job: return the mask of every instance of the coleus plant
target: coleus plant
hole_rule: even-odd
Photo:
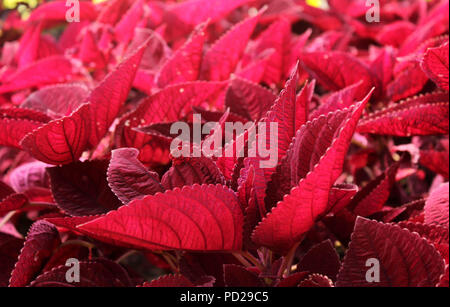
[[[331,1],[318,8],[303,0],[224,0],[148,1],[111,0],[97,4],[80,0],[80,22],[66,23],[66,1],[44,1],[24,20],[14,11],[2,13],[0,44],[0,286],[85,286],[142,287],[181,286],[320,287],[375,286],[448,287],[449,237],[449,124],[449,83],[448,0],[416,1],[381,0],[380,23],[367,23],[365,0]],[[229,155],[175,158],[171,153],[172,123],[184,122],[194,129],[193,113],[218,124],[209,135],[203,135],[202,144],[217,136]],[[267,146],[276,137],[278,163],[275,167],[261,168],[264,156],[249,156],[250,132],[232,136],[228,143],[219,128],[227,122],[277,124],[277,135],[257,131],[257,141]],[[82,276],[80,283],[66,280],[67,260],[78,259]],[[368,279],[368,263],[378,264],[379,272]]]

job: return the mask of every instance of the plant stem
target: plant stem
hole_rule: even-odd
[[[13,217],[16,212],[17,211],[12,211],[8,213],[7,213],[0,222],[0,228],[1,228]]]

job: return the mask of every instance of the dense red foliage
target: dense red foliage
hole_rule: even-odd
[[[316,8],[301,0],[189,0],[183,1],[111,0],[98,4],[81,0],[80,22],[66,22],[66,1],[44,1],[23,21],[16,11],[0,12],[0,286],[112,286],[116,287],[207,286],[337,287],[354,286],[448,286],[449,238],[449,25],[448,0],[380,0],[380,22],[367,22],[365,0],[329,0],[326,8]],[[226,122],[277,123],[277,136],[257,131],[258,142],[269,145],[274,136],[278,142],[276,167],[262,168],[265,156],[240,156],[241,152],[249,153],[250,133],[237,135],[222,148],[232,156],[175,158],[170,151],[172,123],[182,121],[194,129],[193,113],[218,124],[202,141],[204,145],[213,139],[226,140],[220,129]],[[79,259],[82,277],[80,284],[66,280],[67,259]],[[368,260],[377,260],[381,266],[379,282],[367,280]]]

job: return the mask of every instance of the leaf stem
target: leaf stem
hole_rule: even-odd
[[[179,269],[175,264],[171,255],[164,252],[161,255],[168,264],[173,272],[178,273],[179,273]]]
[[[264,267],[259,260],[255,257],[248,251],[244,251],[243,250],[242,255],[250,261],[253,265],[257,267],[262,271],[264,268]]]
[[[278,275],[279,278],[283,277],[285,271],[288,270],[288,274],[290,273],[293,260],[295,256],[295,253],[297,249],[301,242],[300,240],[299,242],[295,244],[284,258],[281,266],[279,270]]]
[[[235,258],[242,264],[246,267],[251,267],[253,266],[247,259],[242,256],[242,254],[238,253],[232,253]]]

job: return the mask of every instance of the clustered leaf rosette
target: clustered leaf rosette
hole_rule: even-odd
[[[318,8],[303,0],[187,0],[183,1],[111,0],[96,4],[80,1],[80,22],[67,22],[65,1],[44,1],[24,19],[15,11],[0,12],[0,286],[121,287],[243,287],[385,287],[448,287],[449,257],[449,33],[449,1],[385,0],[380,5],[380,22],[368,22],[366,0],[329,1]],[[188,149],[195,150],[218,139],[221,146],[216,155],[177,157],[170,148],[176,138],[171,125],[182,122],[194,132],[196,126],[215,121],[213,130]],[[250,154],[256,143],[270,147],[276,137],[276,165],[265,165],[267,158],[260,153]],[[83,276],[79,283],[66,279],[69,259],[76,259]],[[229,123],[254,123],[249,130],[233,135],[222,129]],[[267,127],[277,125],[276,135]]]

